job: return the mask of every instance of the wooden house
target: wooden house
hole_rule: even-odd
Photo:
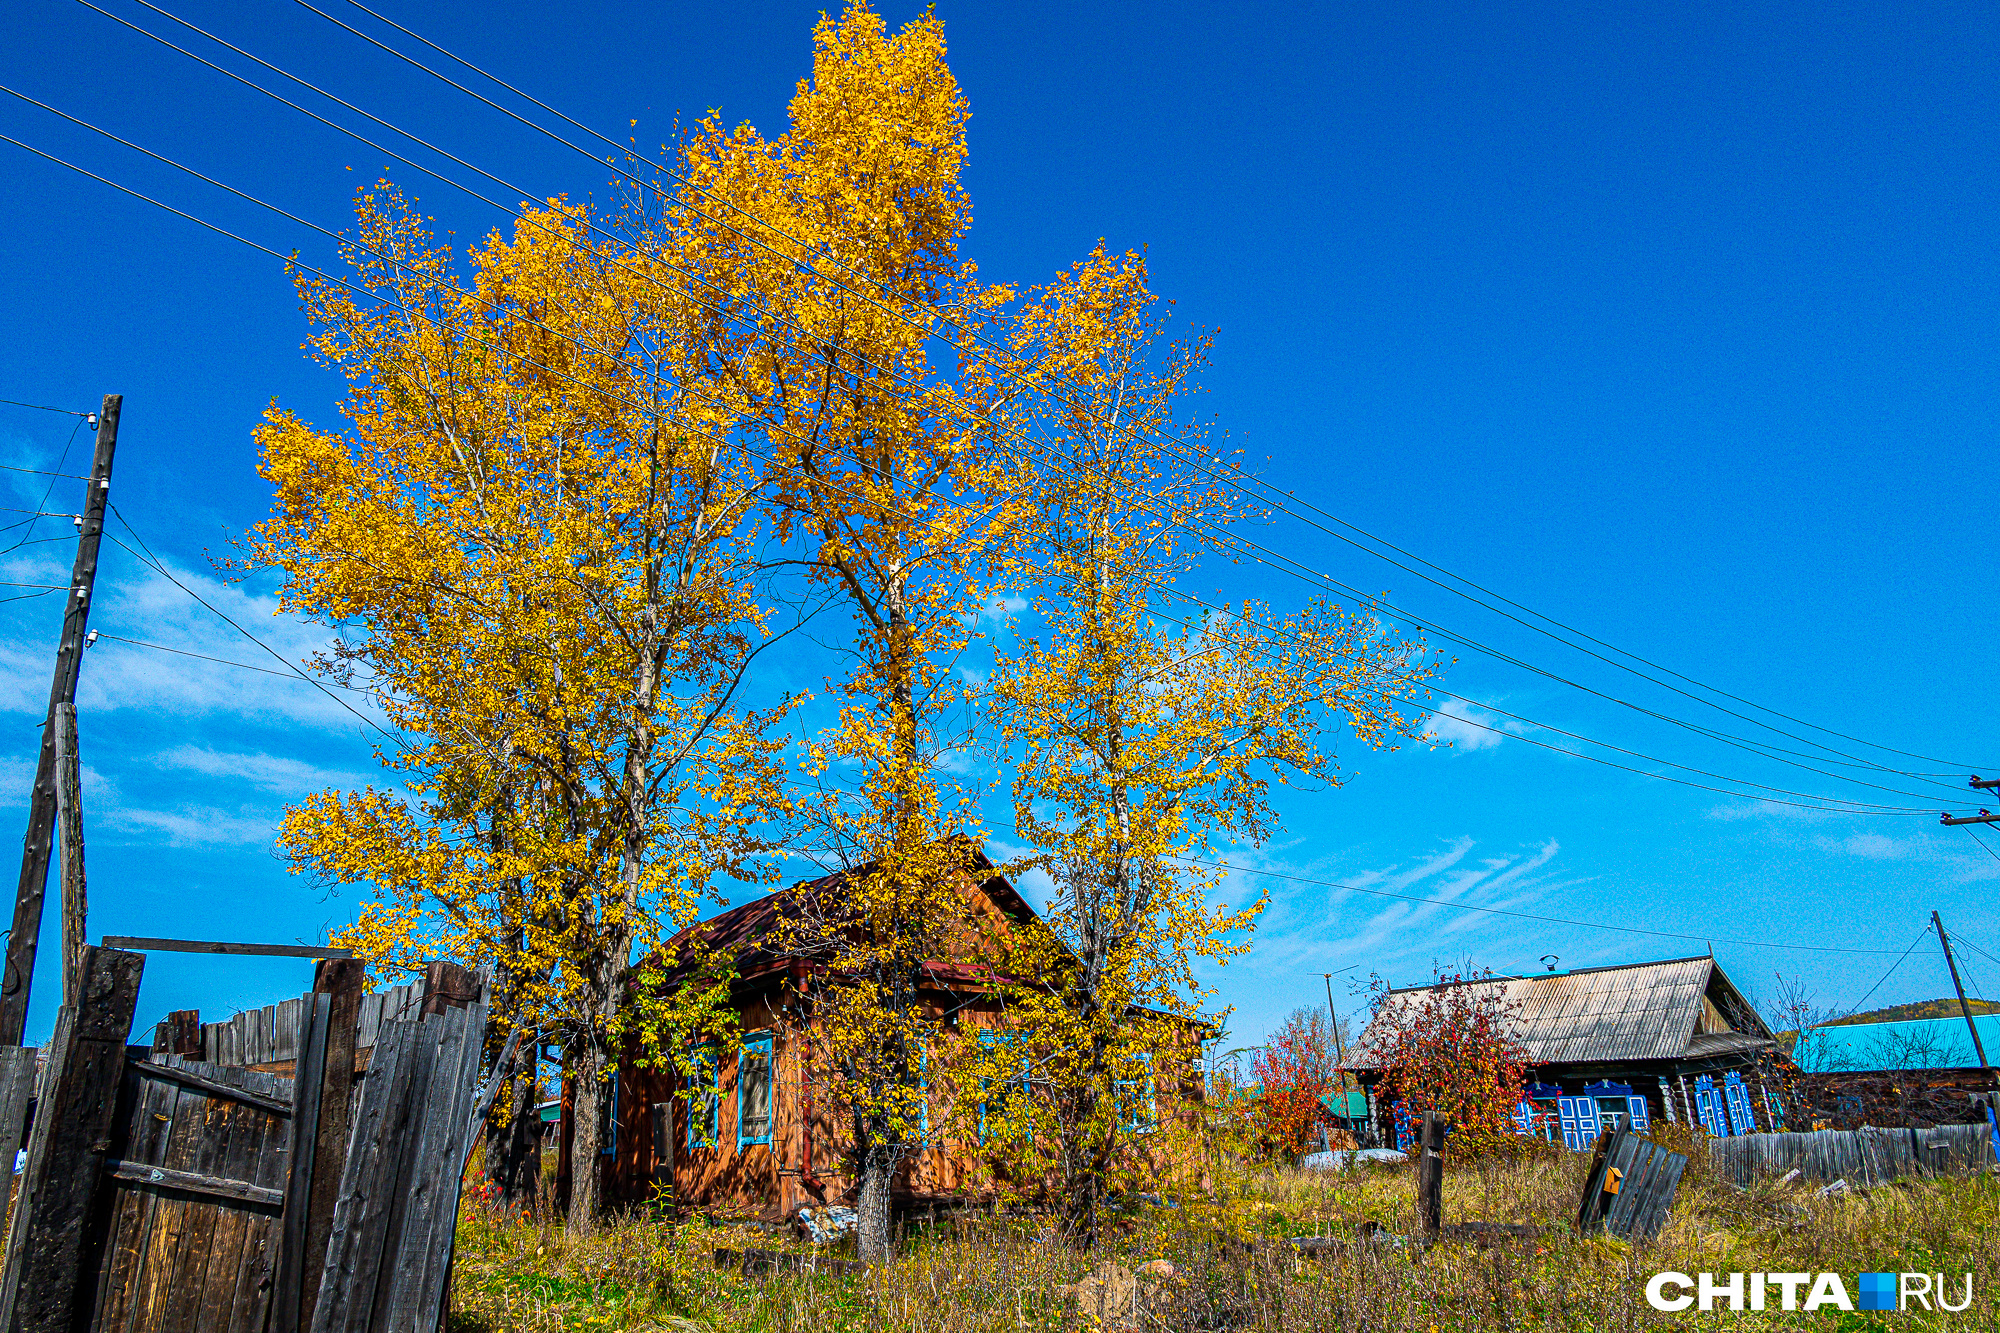
[[[1498,977],[1462,983],[1496,997],[1514,1037],[1525,1048],[1532,1073],[1515,1111],[1518,1131],[1559,1141],[1572,1150],[1588,1150],[1602,1132],[1626,1124],[1644,1131],[1657,1118],[1699,1124],[1718,1137],[1780,1128],[1784,1119],[1775,1063],[1781,1057],[1771,1031],[1710,955],[1679,959]],[[1370,1095],[1371,1120],[1383,1142],[1406,1148],[1411,1128],[1399,1104],[1378,1094],[1386,1072],[1371,1048],[1385,1029],[1442,988],[1434,985],[1392,990],[1344,1065],[1357,1074]]]
[[[803,883],[735,908],[693,928],[710,950],[735,961],[730,1000],[741,1033],[732,1050],[705,1049],[692,1085],[670,1071],[643,1068],[634,1051],[622,1058],[605,1094],[610,1126],[599,1162],[601,1194],[609,1207],[631,1207],[668,1197],[681,1206],[716,1212],[754,1212],[771,1221],[791,1219],[801,1208],[853,1203],[856,1185],[850,1161],[852,1122],[812,1076],[815,1025],[807,1003],[814,964],[779,947],[787,915],[810,909],[820,920],[837,913],[848,881],[844,871]],[[963,956],[935,961],[920,999],[928,1016],[948,1028],[977,1028],[983,1040],[1000,1040],[1011,1024],[977,941],[1037,920],[1034,909],[978,849],[968,841],[961,887],[972,922]],[[975,1197],[979,1143],[940,1138],[903,1161],[891,1198],[899,1209],[952,1205]],[[1199,1033],[1191,1029],[1179,1050],[1161,1053],[1150,1084],[1138,1096],[1153,1124],[1136,1117],[1131,1127],[1141,1138],[1170,1115],[1197,1121],[1201,1087],[1190,1057],[1198,1050]],[[565,1087],[557,1191],[566,1200],[572,1161],[571,1089]]]

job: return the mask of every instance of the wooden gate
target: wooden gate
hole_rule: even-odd
[[[0,1333],[435,1333],[443,1310],[462,1171],[497,1080],[476,1083],[487,1012],[487,978],[453,967],[435,967],[419,1012],[393,1020],[377,1006],[366,1067],[358,1070],[359,964],[345,972],[356,988],[342,994],[314,993],[283,1005],[290,1076],[126,1045],[143,960],[138,954],[86,948],[78,1001],[62,1009],[43,1075],[0,1279]],[[23,1064],[0,1047],[0,1146],[4,1146],[10,1072]]]

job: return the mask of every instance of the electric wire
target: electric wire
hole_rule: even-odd
[[[0,403],[15,406],[56,413],[73,415],[87,418],[91,413],[7,399],[0,399]]]
[[[1988,855],[1993,856],[1996,860],[2000,860],[2000,851],[1996,851],[1981,838],[1971,825],[1960,825]]]
[[[1860,802],[1838,797],[1823,797],[1815,794],[1798,792],[1787,789],[1773,787],[1767,784],[1756,783],[1746,780],[1713,773],[1707,770],[1695,769],[1690,766],[1678,764],[1673,761],[1664,760],[1603,742],[1597,741],[1563,729],[1550,726],[1548,729],[1584,742],[1601,746],[1645,759],[1649,762],[1661,763],[1680,769],[1715,778],[1720,781],[1734,782],[1740,785],[1754,787],[1761,790],[1781,792],[1785,794],[1803,797],[1807,800],[1828,803],[1817,805],[1802,806],[1796,801],[1776,801],[1771,803],[1817,809],[1832,809],[1836,806],[1841,807],[1858,807],[1852,809],[1842,808],[1834,811],[1838,813],[1860,814],[1870,811],[1878,811],[1882,813],[1918,813],[1918,812],[1883,806],[1873,803]],[[342,238],[324,228],[300,218],[277,206],[269,204],[233,187],[227,186],[201,173],[151,151],[140,147],[109,132],[70,116],[53,108],[17,93],[16,96],[23,96],[23,100],[27,100],[52,112],[87,128],[92,129],[125,145],[165,163],[176,167],[209,183],[269,209],[303,225],[333,237],[337,240]],[[1690,783],[1661,774],[1650,773],[1624,765],[1615,764],[1589,755],[1582,755],[1577,752],[1561,746],[1554,746],[1530,737],[1520,736],[1516,733],[1506,732],[1499,729],[1488,727],[1461,716],[1458,720],[1472,726],[1503,735],[1512,735],[1536,745],[1574,756],[1588,759],[1594,762],[1604,763],[1611,767],[1667,781],[1680,781],[1684,785],[1720,794],[1736,796],[1749,799],[1762,800],[1768,800],[1769,798],[1758,797],[1751,793],[1737,792],[1722,788],[1718,788],[1699,783]],[[159,206],[226,236],[282,259],[286,258],[269,249],[235,234],[178,209],[174,209],[169,206],[123,186],[118,185],[95,173],[86,171],[51,155],[10,138],[6,140],[46,158],[62,165],[69,166],[104,183],[112,185],[122,191],[142,200]],[[314,273],[351,290],[352,286],[328,275],[319,270],[301,264],[295,259],[286,259],[287,263]],[[1836,774],[1824,774],[1833,778],[1872,787],[1878,785],[1863,782],[1859,780]],[[1546,724],[1537,723],[1530,719],[1521,718],[1517,715],[1511,714],[1505,714],[1532,725],[1545,726]],[[554,330],[545,330],[559,337],[567,337]],[[1916,796],[1918,793],[1897,792],[1897,794]],[[579,343],[577,345],[587,351],[592,350]],[[598,392],[605,392],[593,386],[583,386],[592,388]],[[1886,791],[1893,791],[1896,789],[1882,788],[1877,788]],[[1503,712],[1506,710],[1491,709],[1496,712]],[[1478,706],[1491,708],[1490,704]],[[539,327],[547,327],[539,325],[535,320],[530,323],[537,323]],[[643,409],[643,405],[633,404]],[[1454,694],[1453,698],[1463,698]],[[5,90],[9,92],[15,92],[11,89]],[[1824,772],[1816,769],[1811,771]],[[1445,694],[1450,692],[1438,691]],[[576,342],[575,338],[569,341]],[[1475,701],[1465,700],[1470,703]],[[378,295],[375,299],[381,299]],[[616,395],[606,395],[612,397]],[[1800,767],[1804,765],[1795,765]]]
[[[1554,618],[1530,609],[1410,553],[1306,501],[1308,507],[1321,514],[1325,514],[1327,518],[1367,537],[1400,554],[1407,555],[1434,570],[1599,645],[1684,680],[1701,688],[1795,723],[1873,748],[1927,761],[1949,765],[1954,768],[1962,766],[1910,751],[1898,749],[1853,737],[1818,724],[1811,723],[1752,702],[1652,662],[1650,660],[1573,629]],[[663,163],[637,153],[630,145],[622,145],[485,69],[356,0],[348,0],[355,7],[458,64],[491,81],[514,95],[557,117],[619,152],[627,153],[684,185],[695,188],[692,182]],[[648,187],[637,176],[618,168],[615,159],[609,161],[600,158],[569,139],[468,88],[423,62],[341,21],[305,0],[295,0],[299,5],[392,56],[445,83],[481,103],[589,158],[593,163],[602,163],[622,176],[642,191]],[[1472,596],[1387,557],[1326,528],[1303,515],[1295,512],[1284,503],[1286,499],[1296,502],[1296,496],[1254,477],[1250,479],[1273,496],[1279,497],[1275,501],[1267,501],[1283,512],[1437,586],[1473,601],[1498,614],[1508,615]],[[1722,707],[1713,702],[1685,692],[1623,664],[1570,643],[1551,632],[1510,615],[1506,617],[1586,653],[1606,663],[1631,672],[1683,696],[1755,725],[1778,732],[1804,744],[1820,746],[1820,748],[1832,749],[1820,743],[1770,726],[1769,724]],[[751,223],[762,227],[831,262],[859,280],[867,281],[866,276],[843,261],[823,247],[811,246],[802,239],[705,189],[700,189],[700,193],[729,209],[731,212],[747,218]],[[1205,465],[1200,458],[1183,456],[1184,460],[1214,479],[1247,495],[1250,493],[1237,478],[1237,474],[1227,471],[1218,471]],[[836,282],[845,291],[864,300],[869,300],[885,312],[931,334],[934,331],[924,322],[901,311]],[[941,316],[941,321],[967,333],[978,343],[985,344],[976,331],[960,323],[948,312]],[[733,227],[730,230],[743,239],[779,255],[781,258],[788,258],[762,240]],[[1929,777],[1879,765],[1887,771],[1910,777]],[[698,209],[695,212],[721,225],[728,225]],[[1173,441],[1185,447],[1188,443],[1183,437],[1172,437]],[[150,0],[138,0],[149,8],[159,9]],[[1072,398],[1061,400],[1072,407],[1078,406]],[[1052,397],[1047,389],[1039,389],[1039,392]],[[1000,352],[1003,349],[989,348]]]
[[[95,637],[143,648],[197,659],[212,663],[234,667],[297,682],[306,678],[295,672],[285,672],[212,656],[99,631]],[[377,692],[369,689],[332,682],[331,687],[374,698],[381,698]]]
[[[113,534],[108,534],[114,542],[142,564],[154,570],[220,619],[287,667],[292,675],[309,683],[342,708],[384,736],[398,748],[402,748],[402,740],[328,689],[325,684],[302,670],[282,654],[205,599],[177,578],[160,563],[142,537],[114,506],[107,507],[147,553],[142,555]]]
[[[303,263],[294,258],[285,256],[276,251],[196,216],[152,198],[140,192],[124,186],[101,175],[70,163],[54,155],[21,142],[8,136],[0,135],[0,140],[4,140],[44,158],[70,168],[110,186],[137,199],[154,205],[184,218],[212,231],[258,250],[301,270],[313,273],[345,288],[376,300],[386,300],[377,294],[361,292],[350,284]],[[1803,805],[1799,802],[1760,796],[1754,793],[1733,791],[1727,789],[1714,787],[1707,784],[1690,782],[1682,779],[1673,778],[1669,775],[1648,773],[1644,770],[1633,768],[1594,756],[1579,754],[1564,747],[1552,746],[1545,742],[1538,741],[1533,738],[1520,736],[1516,733],[1506,732],[1500,732],[1500,734],[1513,736],[1544,748],[1557,750],[1565,754],[1583,758],[1606,766],[1655,778],[1659,780],[1673,782],[1697,789],[1725,795],[1735,796],[1741,799],[1755,800],[1778,805],[1825,810],[1831,809],[1830,805]],[[1836,797],[1831,798],[1821,797],[1816,799],[1826,802],[1832,802],[1842,806],[1856,806],[1868,803],[1852,802]],[[1920,813],[1929,814],[1929,810],[1918,811],[1914,810],[1899,811],[1886,807],[1881,809],[1879,813]],[[616,399],[617,395],[612,395],[596,386],[583,385],[581,381],[573,381],[584,387]],[[1851,813],[1856,814],[1867,813],[1863,810],[1855,810],[1839,809],[1832,812],[1839,813]],[[1764,785],[1750,783],[1745,780],[1733,779],[1723,779],[1730,781],[1737,782],[1741,785],[1758,786]],[[1468,725],[1479,726],[1482,725],[1460,717],[1460,721],[1466,721]],[[395,306],[399,309],[403,309],[398,302],[389,301],[385,303]],[[548,367],[539,367],[561,376],[560,371],[554,371]],[[633,403],[629,405],[645,410],[644,405]],[[370,726],[377,726],[377,730],[383,730],[370,720]],[[1481,728],[1490,731],[1498,731],[1493,728]],[[573,379],[573,377],[562,375],[566,379]],[[314,679],[313,683],[318,687],[319,683]],[[504,349],[495,349],[504,353]],[[383,735],[390,735],[384,730]],[[474,341],[484,341],[475,338]],[[527,358],[521,358],[525,363]],[[260,646],[266,646],[259,641]]]
[[[17,466],[0,464],[0,470],[18,472],[41,476],[62,477],[79,480],[90,481],[90,477],[86,475],[63,473]],[[10,138],[7,142],[13,142],[27,149],[28,146]],[[29,151],[40,151],[30,148]]]
[[[0,548],[0,554],[5,554],[17,549],[28,543],[28,538],[33,534],[42,510],[47,504],[59,477],[51,477],[37,506],[34,517],[28,521],[26,530],[12,546]],[[88,419],[87,415],[80,414],[56,463],[58,472],[64,465],[78,433]],[[7,512],[31,512],[11,509]]]
[[[1790,950],[1806,952],[1888,956],[1894,952],[1889,950],[1738,939],[1607,924],[1406,894],[1298,875],[1173,854],[1172,859],[1189,864],[1421,904],[1560,925],[1661,938],[1721,943],[1737,946]]]
[[[1929,928],[1925,926],[1903,953],[1862,997],[1849,1009],[1847,1017],[1851,1017],[1855,1014],[1861,1012],[1868,1001],[1889,979],[1909,956],[1930,934]],[[1826,1026],[1822,1024],[1814,1026]]]
[[[1832,763],[1840,763],[1841,761],[1837,759],[1827,760],[1821,759],[1819,756],[1806,756],[1798,752],[1785,750],[1783,747],[1773,747],[1766,742],[1759,742],[1759,741],[1750,741],[1747,738],[1737,737],[1689,722],[1671,717],[1654,710],[1600,692],[1600,691],[1591,690],[1561,675],[1546,670],[1538,668],[1510,655],[1501,652],[1475,640],[1446,630],[1441,626],[1421,621],[1418,618],[1403,610],[1295,562],[1289,562],[1291,565],[1297,565],[1296,568],[1289,568],[1286,563],[1289,558],[1281,556],[1275,551],[1272,551],[1270,548],[1248,541],[1248,539],[1242,539],[1242,538],[1237,538],[1237,540],[1243,541],[1248,546],[1262,551],[1274,559],[1281,562],[1279,567],[1294,575],[1325,586],[1331,586],[1361,601],[1364,605],[1375,607],[1403,618],[1414,624],[1417,624],[1419,628],[1424,628],[1431,632],[1452,642],[1456,642],[1474,650],[1507,662],[1511,664],[1562,684],[1568,685],[1621,705],[1657,719],[1695,732],[1696,734],[1704,735],[1712,739],[1721,740],[1724,743],[1767,759],[1780,763],[1784,763],[1827,777],[1833,778],[1835,780],[1857,783],[1858,785],[1865,785],[1879,790],[1895,792],[1896,794],[1903,794],[1903,795],[1917,795],[1916,793],[1908,793],[1908,792],[1902,792],[1899,789],[1887,788],[1887,787],[1881,787],[1878,784],[1872,784],[1872,783],[1867,783],[1857,778],[1851,778],[1848,775],[1831,773],[1816,767],[1807,764],[1795,764],[1792,761],[1778,756],[1784,754],[1799,755],[1801,757],[1820,759],[1820,762],[1832,762]],[[131,28],[138,33],[152,37],[170,48],[196,61],[227,75],[237,80],[254,90],[266,93],[266,94],[294,109],[357,139],[359,141],[398,160],[405,163],[405,164],[412,166],[414,168],[434,177],[435,178],[514,216],[522,218],[524,221],[533,221],[518,211],[509,208],[472,190],[461,183],[451,180],[450,178],[433,169],[426,167],[359,135],[348,129],[336,123],[305,109],[275,93],[219,66],[213,64],[213,63],[193,54],[167,40],[133,24],[90,3],[90,0],[78,0],[86,6],[99,13],[111,18],[127,27]],[[460,165],[519,193],[525,193],[520,187],[493,175],[409,132],[317,87],[317,86],[271,63],[244,51],[242,48],[238,47],[173,14],[157,5],[150,3],[150,0],[138,0],[138,3],[144,4],[148,8],[373,121],[387,129],[412,140],[433,151],[437,152]],[[249,200],[251,202],[259,204],[260,206],[265,207],[279,213],[296,222],[328,235],[347,244],[345,238],[339,237],[325,228],[297,217],[297,216],[246,193],[214,180],[193,169],[166,158],[121,138],[115,134],[111,134],[110,132],[99,129],[37,101],[35,104],[73,121],[74,122],[94,130],[136,150],[156,158],[156,160],[162,160],[211,184],[216,185],[218,188],[221,188]],[[1818,747],[1852,761],[1852,766],[1876,769],[1877,771],[1886,772],[1886,773],[1893,773],[1901,776],[1908,776],[1909,777],[1917,778],[1918,780],[1927,780],[1929,775],[1909,773],[1906,770],[1892,768],[1869,760],[1860,759],[1858,756],[1852,756],[1852,755],[1845,755],[1844,752],[1833,750],[1831,747],[1805,737],[1799,737],[1794,734],[1782,731],[1782,729],[1772,728],[1767,724],[1756,719],[1733,713],[1730,714],[1751,723],[1752,725],[1765,727],[1767,730],[1773,730],[1800,742],[1801,743]],[[1206,465],[1202,464],[1199,459],[1190,459],[1190,460],[1185,460],[1191,462],[1207,474],[1232,486],[1239,490],[1243,490],[1242,486],[1239,483],[1235,482],[1234,480],[1231,480],[1229,476],[1217,473],[1213,469],[1206,467]],[[447,51],[444,51],[442,47],[437,47],[435,43],[430,43],[428,40],[408,31],[395,24],[393,21],[376,14],[372,10],[367,10],[365,6],[356,5],[375,17],[391,25],[395,26],[420,41],[449,56],[451,54]],[[341,24],[337,19],[332,19],[331,17],[318,10],[317,9],[312,10],[322,16],[328,18],[332,22],[379,46],[379,42],[375,42],[375,39],[369,38],[365,34],[358,33],[356,30],[349,28],[347,25]],[[393,48],[383,47],[385,50],[388,50],[409,62],[417,65],[419,68],[425,69],[428,72],[435,74],[435,71],[430,71],[427,66],[423,66],[421,62],[410,61],[410,58],[399,52],[393,52]],[[495,78],[500,84],[520,96],[527,97],[530,101],[536,100]],[[1407,566],[1397,566],[1431,582],[1437,581],[1421,573],[1421,571],[1409,570]],[[478,99],[479,95],[471,92],[450,79],[443,80]],[[489,78],[494,77],[474,66],[467,66]],[[626,178],[643,187],[643,182],[638,181],[638,178],[629,175]],[[485,101],[488,105],[495,107],[495,109],[504,110],[504,108],[499,108],[497,105],[487,101],[487,99],[479,98],[479,100]],[[699,283],[705,281],[695,277],[695,275],[682,273]],[[989,425],[996,425],[997,428],[997,423],[993,423],[990,418],[982,417],[981,419],[985,420]],[[586,223],[592,230],[603,232],[593,224]],[[569,144],[569,141],[560,139],[560,136],[556,136],[561,141],[575,149],[576,145]],[[714,288],[714,284],[704,282],[704,285],[719,291],[720,289]],[[560,112],[555,112],[552,108],[543,107],[552,113],[560,116]],[[1873,746],[1870,742],[1859,742],[1871,745],[1873,748],[1888,748],[1888,747],[1879,747],[1879,746]],[[1185,445],[1186,441],[1184,439],[1180,439],[1179,437],[1176,437],[1178,442]],[[711,309],[715,309],[718,314],[722,313],[718,307],[711,306]],[[781,229],[773,228],[778,234],[784,234]],[[1656,684],[1662,684],[1665,688],[1673,688],[1671,686],[1664,686],[1664,683],[1655,681]],[[1696,702],[1707,703],[1708,701],[1695,699]],[[595,352],[597,349],[585,348],[585,350]],[[1801,723],[1801,725],[1806,725],[1806,726],[1813,726],[1811,723]],[[534,123],[523,120],[523,123],[532,125]],[[1518,617],[1507,617],[1518,621]],[[591,161],[598,161],[593,155]],[[1411,556],[1412,559],[1420,559],[1420,557]],[[1637,673],[1642,675],[1642,677],[1651,680],[1650,677],[1643,677],[1643,673]],[[33,101],[35,99],[25,98],[23,99]],[[1352,541],[1344,537],[1341,540]],[[888,373],[894,374],[893,370],[888,371]],[[681,270],[674,269],[676,272],[682,272]],[[1330,535],[1340,536],[1340,534],[1330,534]],[[1539,628],[1528,625],[1529,628]],[[444,78],[441,74],[436,77]],[[1363,531],[1361,529],[1356,528],[1356,531]],[[672,269],[672,265],[667,265],[670,269]],[[1042,451],[1047,454],[1046,448]],[[1283,510],[1282,504],[1278,507]],[[307,4],[307,8],[313,8]],[[521,119],[520,117],[515,116],[516,119]],[[1676,691],[1685,694],[1684,691]],[[1293,515],[1294,517],[1300,517],[1298,515]],[[1345,526],[1353,527],[1351,524]],[[1730,712],[1731,710],[1720,710]],[[515,113],[507,112],[510,115]],[[579,125],[579,128],[586,128]],[[24,96],[24,95],[18,94],[17,96]],[[544,130],[543,132],[549,133],[548,131]],[[657,282],[657,279],[653,279],[653,281]],[[457,59],[455,56],[452,57],[453,59]],[[1619,665],[1619,664],[1613,663],[1613,665]],[[1692,679],[1683,677],[1683,679]],[[1838,734],[1838,733],[1829,733],[1829,734]],[[544,104],[536,103],[543,106]],[[452,290],[457,291],[454,287]],[[1392,560],[1390,563],[1395,564]],[[1248,554],[1249,552],[1244,552],[1245,554]],[[1764,710],[1764,711],[1772,711],[1772,710]],[[1539,614],[1539,613],[1532,613],[1531,614]],[[1775,750],[1777,753],[1772,753]],[[568,119],[567,117],[564,117],[564,119]],[[571,341],[575,341],[574,339],[571,339]],[[582,346],[582,344],[578,344],[579,346]],[[1449,571],[1442,571],[1448,573]],[[1615,651],[1622,651],[1622,650],[1615,650]],[[1687,697],[1694,698],[1694,696]],[[862,358],[865,361],[866,358]],[[1068,460],[1062,460],[1062,461],[1068,461]],[[1526,622],[1520,622],[1526,624]],[[1937,784],[1937,785],[1943,785],[1943,784]]]
[[[1668,760],[1590,737],[1460,695],[1427,681],[1421,681],[1405,673],[1383,672],[1388,678],[1406,680],[1417,688],[1482,709],[1527,725],[1545,729],[1581,742],[1719,780],[1805,798],[1861,808],[1840,813],[1865,813],[1870,811],[1903,814],[1930,814],[1931,808],[1897,807],[1796,791],[1740,779]],[[1452,720],[1501,736],[1519,739],[1575,757],[1590,759],[1594,757],[1560,746],[1550,745],[1520,733],[1492,727],[1460,714],[1450,714]],[[1243,621],[1239,614],[1177,589],[1166,587],[1165,592],[1193,602],[1207,609]],[[1837,775],[1828,776],[1891,793],[1922,799],[1926,793],[1904,791]],[[1149,614],[1193,632],[1200,632],[1199,626],[1155,610]],[[1427,706],[1423,701],[1385,691],[1382,696],[1421,707]],[[1259,642],[1267,645],[1272,642],[1267,635],[1254,635]],[[1359,661],[1353,654],[1337,653],[1341,657]]]

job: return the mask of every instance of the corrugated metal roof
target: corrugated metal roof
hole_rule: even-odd
[[[1496,991],[1512,1015],[1514,1034],[1527,1050],[1529,1065],[1667,1059],[1687,1053],[1714,966],[1712,957],[1700,957],[1466,983],[1475,989]],[[1370,1029],[1397,1010],[1438,988],[1434,986],[1392,991]],[[1368,1057],[1369,1032],[1364,1032],[1348,1063],[1349,1068],[1376,1068]]]

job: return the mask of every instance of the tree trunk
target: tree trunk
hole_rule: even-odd
[[[539,1205],[541,1123],[536,1107],[537,1084],[532,1057],[524,1070],[513,1075],[505,1102],[508,1114],[496,1124],[490,1120],[486,1128],[486,1165],[488,1179],[502,1205],[512,1213]]]
[[[573,1130],[570,1191],[567,1227],[574,1234],[586,1234],[593,1229],[601,1208],[601,1151],[604,1127],[601,1113],[603,1058],[600,1053],[587,1049],[580,1053],[576,1063],[572,1112]]]
[[[892,1148],[876,1144],[860,1151],[857,1209],[857,1255],[862,1262],[873,1265],[886,1264],[891,1256],[890,1231],[890,1195],[897,1155]],[[868,1133],[865,1126],[857,1125],[858,1136]]]

